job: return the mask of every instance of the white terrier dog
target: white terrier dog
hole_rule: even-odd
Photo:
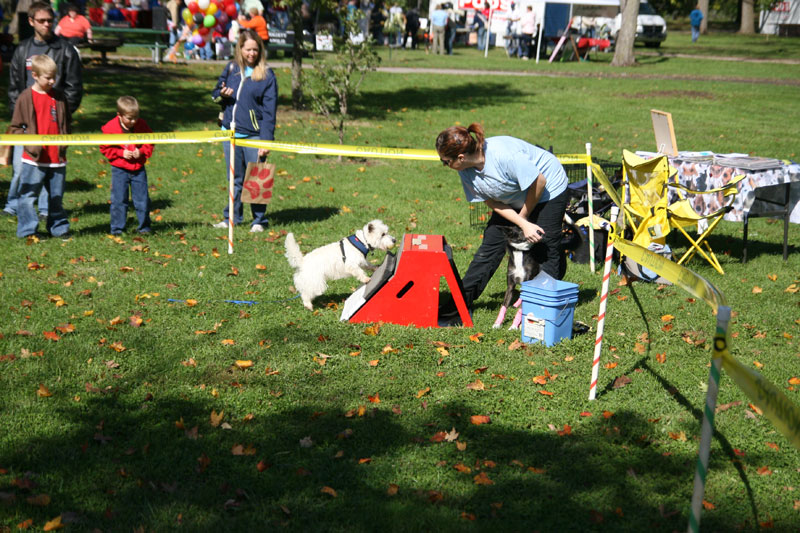
[[[366,283],[371,279],[363,269],[372,267],[365,258],[371,249],[387,250],[395,246],[395,238],[390,235],[388,226],[378,219],[369,222],[353,235],[313,250],[304,257],[292,233],[288,233],[285,239],[286,256],[289,263],[296,271],[293,278],[295,287],[300,293],[303,304],[307,309],[312,310],[312,301],[327,290],[327,281],[342,279],[350,276],[355,277],[362,283]]]

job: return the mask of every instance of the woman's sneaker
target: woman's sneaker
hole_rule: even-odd
[[[254,233],[263,232],[265,229],[263,225],[259,224],[253,224],[250,229],[249,233]]]
[[[228,222],[227,220],[224,220],[212,225],[213,228],[218,229],[227,229],[228,227]]]

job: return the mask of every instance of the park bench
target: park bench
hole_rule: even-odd
[[[101,61],[107,61],[107,52],[115,52],[120,46],[146,48],[151,50],[154,63],[160,63],[162,51],[168,48],[169,32],[165,30],[159,30],[143,28],[98,26],[93,28],[94,38],[92,42],[84,43],[80,46],[101,52]]]

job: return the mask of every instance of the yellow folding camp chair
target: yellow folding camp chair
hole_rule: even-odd
[[[667,155],[646,160],[628,151],[623,151],[623,186],[625,191],[624,212],[634,232],[633,241],[645,247],[652,242],[664,243],[666,235],[676,228],[690,243],[689,249],[678,259],[677,264],[684,264],[698,252],[718,273],[725,274],[707,240],[724,216],[729,211],[738,191],[737,185],[745,176],[736,176],[721,187],[700,191],[695,191],[678,184],[675,178],[677,170],[669,165]],[[688,196],[696,197],[703,195],[713,195],[713,203],[699,202],[704,206],[713,205],[712,213],[698,214]],[[697,235],[694,239],[685,229],[691,226],[697,226]],[[669,204],[669,191],[674,189],[679,199]]]

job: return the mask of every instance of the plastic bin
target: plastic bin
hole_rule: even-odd
[[[540,273],[537,277],[522,284],[521,296],[522,300],[522,308],[521,341],[527,343],[542,343],[548,346],[553,346],[562,340],[571,339],[575,305],[578,299],[578,285],[557,280],[545,273]]]

